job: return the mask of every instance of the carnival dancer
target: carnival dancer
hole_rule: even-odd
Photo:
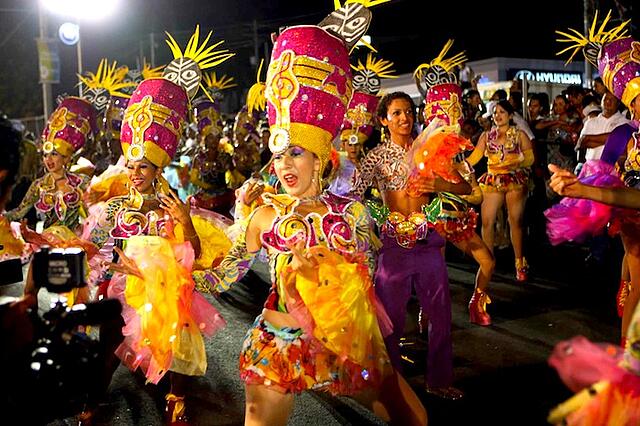
[[[557,344],[549,360],[549,364],[556,369],[561,379],[576,395],[554,408],[549,414],[548,421],[553,424],[574,426],[599,425],[636,425],[640,423],[640,336],[640,310],[637,305],[628,326],[623,348],[606,343],[593,343],[581,335]],[[550,183],[552,189],[561,195],[592,200],[618,207],[640,209],[640,190],[630,187],[595,186],[583,183],[570,171],[561,169],[553,164],[548,167],[553,174]],[[636,93],[634,100],[639,99]]]
[[[600,231],[609,224],[609,233],[620,232],[625,251],[625,261],[631,281],[621,280],[617,301],[622,314],[621,338],[623,346],[631,318],[640,298],[640,254],[639,221],[637,212],[614,209],[592,201],[600,201],[610,205],[609,198],[601,199],[607,187],[625,186],[639,189],[640,163],[640,149],[637,130],[640,113],[640,103],[637,98],[640,93],[640,43],[625,34],[629,21],[624,22],[609,30],[605,29],[611,17],[610,12],[602,23],[596,27],[598,18],[597,14],[587,37],[574,30],[569,33],[557,31],[564,38],[557,41],[572,43],[560,53],[573,50],[570,60],[581,49],[588,61],[596,65],[608,90],[619,99],[632,112],[631,133],[629,138],[629,127],[621,126],[608,137],[603,154],[603,161],[589,160],[577,178],[582,184],[565,188],[565,180],[575,178],[574,174],[569,174],[554,166],[552,171],[557,171],[556,177],[563,180],[559,193],[566,196],[558,205],[546,211],[549,237],[557,242],[572,240],[578,241]],[[619,154],[618,146],[627,145],[626,159],[620,172],[622,180],[618,177],[609,151]],[[602,191],[595,187],[603,187]]]
[[[524,208],[528,190],[529,171],[534,159],[531,142],[525,132],[521,130],[512,123],[512,117],[515,111],[512,105],[507,101],[498,101],[493,113],[494,126],[488,131],[483,132],[473,152],[467,159],[471,166],[477,164],[483,157],[487,158],[487,171],[478,180],[483,196],[481,208],[482,226],[482,239],[493,253],[495,227],[498,211],[506,201],[510,231],[510,236],[515,258],[516,280],[522,283],[528,279],[528,266],[523,251],[523,224]]]
[[[46,171],[44,175],[33,182],[18,207],[2,215],[10,221],[19,221],[28,213],[31,208],[35,208],[38,216],[43,222],[43,232],[39,234],[22,226],[22,236],[26,241],[39,246],[44,244],[54,247],[73,247],[81,243],[78,237],[80,226],[80,218],[84,215],[83,194],[88,182],[88,177],[69,172],[73,155],[88,142],[93,140],[96,130],[96,111],[89,102],[76,97],[66,97],[58,106],[49,119],[42,136],[43,163]],[[25,294],[37,295],[38,290],[29,272],[25,287]],[[86,302],[89,293],[83,290],[83,297]],[[92,251],[91,245],[81,244],[87,250]],[[73,304],[74,300],[70,298],[67,303]]]
[[[369,243],[371,229],[365,207],[356,201],[323,190],[323,180],[332,147],[331,142],[337,134],[352,91],[347,48],[341,38],[314,25],[287,27],[279,36],[274,45],[272,60],[267,73],[266,93],[271,131],[270,148],[274,155],[273,167],[285,194],[263,194],[264,205],[255,209],[244,223],[243,233],[219,267],[195,278],[199,285],[214,292],[225,291],[245,274],[261,247],[267,249],[273,284],[262,313],[247,334],[240,357],[240,375],[245,384],[246,405],[245,424],[285,425],[291,412],[295,394],[312,388],[344,395],[361,395],[360,391],[378,388],[383,381],[389,391],[381,399],[393,420],[405,424],[426,424],[426,412],[404,380],[392,372],[379,323],[371,274],[374,260]],[[313,70],[314,78],[309,78],[308,70]]]
[[[427,209],[429,220],[440,234],[464,253],[472,256],[479,266],[476,276],[473,295],[469,303],[470,322],[480,325],[491,325],[491,319],[486,310],[486,305],[491,302],[487,290],[495,265],[495,260],[491,252],[476,231],[477,213],[468,203],[468,197],[473,197],[477,203],[478,191],[481,199],[481,191],[476,181],[472,167],[464,159],[464,152],[473,149],[471,142],[460,135],[463,118],[461,101],[462,97],[462,90],[454,73],[455,69],[466,61],[464,54],[460,53],[449,58],[445,58],[454,41],[449,39],[436,59],[417,68],[414,75],[421,92],[425,94],[425,106],[423,116],[425,128],[415,141],[412,150],[412,155],[418,174],[422,173],[431,176],[437,176],[456,184],[460,176],[470,184],[473,194],[460,196],[450,193],[440,192]]]
[[[109,91],[109,98],[104,115],[104,122],[105,140],[109,142],[108,165],[115,165],[122,155],[120,143],[120,132],[125,111],[130,97],[139,83],[147,79],[162,77],[163,66],[153,67],[145,61],[141,70],[139,69],[130,68],[126,65],[118,67],[115,73],[117,77],[113,79],[119,83],[117,91],[112,84],[106,86]],[[96,174],[105,169],[97,167]]]
[[[262,193],[276,193],[275,187],[277,180],[272,170],[271,153],[268,147],[268,140],[263,148],[268,154],[264,152],[259,152],[260,160],[260,170],[251,173],[240,187],[235,190],[235,204],[233,209],[233,213],[236,229],[238,224],[244,222],[252,211],[263,204]],[[260,80],[260,77],[264,60],[259,64],[256,81],[248,91],[246,104],[248,113],[257,117],[263,116],[266,109],[265,82]],[[261,119],[262,125],[266,128],[269,133],[268,122]],[[251,159],[247,164],[256,161]],[[258,144],[263,145],[262,139]],[[255,153],[250,155],[256,157]],[[250,154],[246,150],[245,154]]]
[[[209,221],[190,216],[190,207],[179,199],[168,187],[161,173],[175,155],[188,109],[189,99],[187,93],[194,94],[199,82],[191,78],[202,67],[217,65],[228,57],[227,51],[205,50],[205,43],[199,45],[199,26],[195,31],[184,54],[169,35],[176,59],[167,66],[164,78],[145,80],[134,91],[126,111],[121,133],[121,140],[129,177],[129,195],[110,199],[102,214],[97,218],[89,236],[92,242],[108,250],[110,241],[116,246],[115,251],[126,261],[135,261],[144,274],[121,265],[114,268],[130,275],[117,274],[102,287],[107,296],[119,298],[123,305],[121,324],[110,324],[101,328],[101,338],[131,370],[141,368],[149,382],[156,383],[170,370],[171,390],[167,397],[166,417],[169,424],[186,424],[185,377],[203,375],[207,365],[202,333],[209,336],[224,325],[221,315],[195,290],[190,271],[199,267],[210,267],[215,257],[221,257],[231,245],[226,236]],[[107,387],[118,361],[113,356],[106,364],[103,391]],[[126,258],[118,245],[125,246]],[[208,237],[203,242],[199,235]]]
[[[231,172],[233,168],[233,146],[223,141],[223,125],[220,107],[220,103],[223,97],[223,91],[234,86],[233,79],[223,75],[219,80],[215,73],[205,74],[206,89],[204,93],[194,101],[194,112],[197,122],[198,138],[199,142],[188,173],[190,182],[197,188],[190,201],[193,206],[213,211],[229,217],[234,201],[234,193],[230,184]]]

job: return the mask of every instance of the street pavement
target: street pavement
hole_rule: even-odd
[[[427,408],[430,425],[544,425],[550,409],[571,395],[547,362],[554,345],[560,341],[581,334],[594,341],[618,342],[619,321],[615,314],[614,298],[617,290],[620,248],[613,244],[603,265],[586,265],[583,259],[587,254],[583,248],[569,245],[554,247],[543,245],[528,250],[532,276],[527,284],[514,282],[513,259],[509,249],[496,251],[497,267],[489,292],[492,303],[487,307],[493,319],[492,326],[482,327],[469,323],[467,304],[472,292],[476,267],[471,259],[451,248],[447,248],[452,303],[455,386],[464,391],[466,397],[457,401],[447,401],[428,395],[423,389],[424,360],[427,348],[426,336],[418,327],[418,307],[414,299],[409,303],[404,352],[406,361],[404,374]],[[207,296],[227,320],[227,327],[207,342],[208,370],[205,376],[193,379],[190,386],[187,404],[190,419],[194,425],[239,425],[243,423],[244,401],[243,387],[238,375],[238,356],[244,335],[260,310],[268,289],[265,265],[259,265],[244,280],[219,299]],[[169,384],[145,385],[143,376],[121,366],[115,374],[107,398],[100,407],[96,420],[98,425],[161,425],[163,421],[164,396]],[[350,399],[331,397],[323,393],[307,392],[297,398],[289,425],[377,425],[385,423]],[[49,423],[54,426],[74,424],[71,418]]]

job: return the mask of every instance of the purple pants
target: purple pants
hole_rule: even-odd
[[[426,368],[426,383],[431,387],[446,387],[451,385],[453,377],[451,331],[451,304],[448,283],[448,275],[442,251],[445,241],[437,232],[430,232],[427,239],[419,242],[412,249],[406,249],[398,245],[394,238],[382,235],[383,246],[379,253],[376,273],[374,278],[376,292],[393,324],[394,332],[384,340],[392,363],[397,370],[402,371],[399,344],[404,329],[407,304],[410,298],[413,283],[420,304],[429,321],[428,334],[428,350]]]

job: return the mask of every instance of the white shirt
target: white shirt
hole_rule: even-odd
[[[584,124],[580,136],[580,140],[587,135],[598,135],[612,132],[617,127],[623,124],[629,123],[629,120],[624,115],[619,112],[617,112],[608,118],[606,118],[601,112],[598,116],[588,119]],[[594,148],[587,148],[585,156],[585,160],[597,160],[601,157],[605,144]]]

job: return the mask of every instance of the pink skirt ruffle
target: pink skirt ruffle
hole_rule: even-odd
[[[556,245],[567,241],[583,242],[589,237],[601,233],[607,224],[611,220],[614,208],[610,206],[591,200],[564,197],[559,203],[548,209],[544,213],[547,220],[547,234],[552,245]],[[610,165],[599,160],[589,160],[583,167],[578,177],[580,181],[585,184],[602,187],[618,187],[623,186],[615,169]]]

